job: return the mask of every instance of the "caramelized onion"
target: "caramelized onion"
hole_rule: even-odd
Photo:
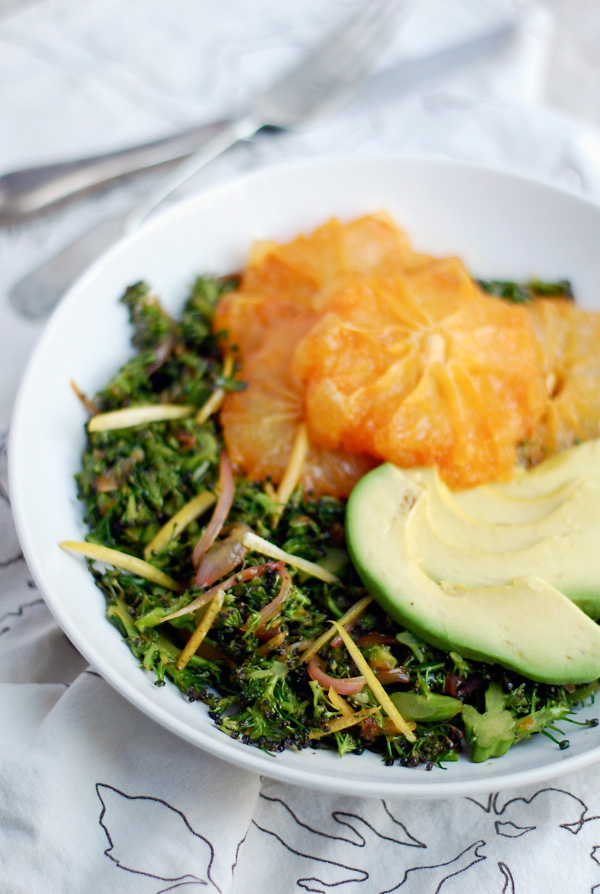
[[[320,683],[326,689],[330,688],[342,695],[347,695],[356,694],[362,691],[366,681],[364,676],[360,676],[348,678],[336,679],[325,673],[322,669],[320,659],[315,655],[308,661],[307,668],[309,674],[312,679]]]
[[[458,692],[461,685],[465,682],[463,677],[452,673],[448,673],[445,678],[445,687],[444,692],[454,698],[458,697]]]
[[[240,524],[235,526],[231,533],[223,539],[213,544],[205,553],[196,571],[195,582],[197,586],[207,587],[229,574],[242,563],[248,551],[242,542],[243,534],[249,529],[247,525]]]
[[[360,731],[361,737],[368,741],[372,741],[378,737],[381,733],[381,730],[375,717],[372,716],[368,717],[362,722]]]
[[[380,683],[384,685],[388,685],[396,683],[401,683],[406,684],[410,682],[410,676],[406,667],[402,666],[393,668],[388,666],[372,667],[375,675]]]
[[[240,583],[249,581],[263,574],[267,571],[276,567],[278,563],[267,563],[257,566],[250,566],[232,576],[226,580],[206,591],[199,596],[186,606],[164,617],[161,621],[166,621],[191,613],[195,611],[212,599],[218,590],[226,590]]]
[[[97,493],[106,493],[115,491],[119,489],[119,484],[111,477],[105,474],[100,474],[93,484]]]
[[[398,645],[398,641],[394,635],[373,632],[362,636],[357,639],[356,643],[359,648],[370,645],[381,645],[386,644],[393,645]]]
[[[192,557],[193,566],[197,569],[205,553],[215,540],[219,533],[229,513],[234,497],[234,483],[231,468],[225,451],[222,451],[220,459],[219,482],[219,496],[212,516],[203,534],[195,546]]]
[[[264,642],[281,632],[281,628],[278,626],[274,628],[267,628],[268,623],[279,613],[284,602],[291,588],[291,577],[283,561],[282,562],[270,563],[264,569],[276,570],[279,574],[281,579],[281,583],[279,591],[276,597],[259,611],[260,622],[256,630],[257,638]],[[251,623],[249,619],[243,626],[242,629],[247,630]]]
[[[344,629],[349,633],[351,632],[358,622],[359,618],[355,618],[350,621],[344,625]],[[342,645],[342,639],[338,633],[331,642],[332,647],[338,647]]]

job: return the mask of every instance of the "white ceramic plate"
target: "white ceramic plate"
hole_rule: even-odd
[[[73,479],[83,449],[85,413],[68,385],[72,378],[88,395],[100,388],[131,353],[126,311],[118,300],[126,285],[143,278],[153,285],[167,309],[177,313],[196,274],[223,274],[242,268],[252,239],[286,240],[312,229],[334,215],[344,219],[384,209],[409,231],[417,248],[433,253],[461,254],[475,275],[505,278],[571,278],[582,306],[599,306],[600,260],[600,207],[560,191],[525,179],[461,163],[377,157],[327,161],[261,171],[175,207],[120,244],[96,264],[70,291],[49,323],[24,377],[11,430],[10,469],[11,496],[19,535],[30,568],[53,614],[73,643],[104,678],[137,707],[177,735],[226,760],[256,772],[300,785],[364,796],[449,797],[532,783],[600,760],[600,729],[572,727],[570,750],[561,751],[543,735],[513,748],[504,758],[476,765],[464,759],[431,772],[384,766],[375,754],[339,757],[333,752],[307,750],[270,756],[228,738],[214,727],[202,705],[188,703],[174,686],[154,687],[152,677],[141,670],[114,628],[105,619],[104,597],[94,584],[84,561],[57,548],[61,539],[84,539],[85,533]]]

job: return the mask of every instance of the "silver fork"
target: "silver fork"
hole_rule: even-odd
[[[53,309],[68,287],[93,260],[120,237],[134,231],[159,204],[201,169],[240,140],[248,139],[264,126],[292,129],[305,127],[340,110],[351,98],[372,70],[379,55],[392,39],[406,0],[366,0],[357,11],[353,9],[351,17],[331,33],[275,84],[251,100],[245,113],[228,124],[197,152],[190,156],[152,189],[126,214],[104,221],[15,284],[9,292],[9,300],[20,313],[31,318],[42,318]]]

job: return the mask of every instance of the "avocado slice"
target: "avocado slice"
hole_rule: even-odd
[[[563,504],[574,483],[586,479],[600,479],[600,439],[595,439],[581,444],[554,456],[530,471],[517,466],[510,481],[484,485],[464,491],[452,492],[444,484],[434,468],[421,468],[405,470],[407,476],[424,486],[435,486],[439,492],[439,498],[448,504],[454,513],[462,513],[489,523],[514,524],[524,524],[547,515]]]
[[[542,519],[523,525],[502,526],[440,514],[431,503],[432,490],[426,489],[407,521],[406,535],[411,554],[418,555],[421,566],[433,580],[458,582],[467,586],[492,586],[510,583],[511,578],[543,573],[544,580],[556,587],[594,619],[600,616],[600,481],[589,480],[576,483],[562,506]]]
[[[594,439],[579,444],[548,459],[528,471],[519,466],[509,481],[490,486],[492,491],[507,497],[523,499],[537,499],[542,494],[546,495],[575,481],[584,478],[600,478],[600,439]]]
[[[473,521],[478,520],[486,523],[507,526],[516,524],[521,525],[543,518],[563,505],[573,486],[572,480],[548,493],[540,493],[537,497],[517,496],[507,492],[501,485],[483,485],[466,491],[454,492],[445,485],[435,468],[418,468],[404,471],[406,475],[424,487],[432,489],[432,497],[440,506],[444,506],[450,513]]]
[[[538,500],[512,500],[513,504],[526,504],[521,507],[513,506],[515,516],[513,521],[495,521],[493,515],[494,505],[502,499],[492,495],[487,501],[490,511],[487,517],[481,517],[468,512],[456,498],[459,494],[454,494],[440,478],[436,470],[427,469],[418,477],[412,478],[424,486],[427,492],[426,510],[429,524],[438,538],[453,546],[467,548],[474,547],[489,552],[503,552],[513,550],[522,550],[533,545],[548,536],[570,533],[588,528],[593,523],[600,532],[600,514],[595,509],[600,503],[600,480],[586,479],[569,484],[549,498],[543,497]],[[517,515],[517,508],[523,508],[521,515]],[[529,509],[536,506],[535,516]]]
[[[525,549],[496,553],[473,547],[453,547],[437,536],[428,523],[426,487],[394,465],[385,463],[363,477],[349,497],[346,522],[349,553],[366,587],[392,617],[430,643],[447,651],[456,650],[466,657],[498,664],[538,681],[558,684],[586,682],[600,677],[600,629],[561,589],[572,590],[568,573],[577,578],[574,590],[581,585],[580,566],[591,568],[588,583],[600,582],[600,564],[597,529],[590,535],[580,530],[574,535],[547,536]],[[570,482],[565,480],[549,487],[554,490]],[[522,562],[519,568],[510,564],[517,557]],[[488,571],[488,564],[494,564],[495,577]],[[553,572],[554,582],[547,579],[549,570]],[[598,585],[592,595],[599,601]]]

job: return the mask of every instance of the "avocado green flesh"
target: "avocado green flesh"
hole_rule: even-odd
[[[485,551],[485,522],[475,518],[476,532],[472,536],[479,546],[466,545],[469,514],[463,512],[457,532],[452,533],[450,517],[442,524],[446,537],[454,539],[454,543],[444,540],[432,526],[433,513],[428,512],[429,487],[421,485],[416,476],[384,463],[360,480],[349,499],[347,511],[347,536],[350,555],[366,587],[392,617],[427,641],[447,651],[456,650],[466,657],[496,663],[538,681],[552,683],[585,682],[600,677],[600,629],[582,610],[600,613],[600,520],[600,499],[589,525],[577,522],[579,530],[552,534],[548,516],[554,514],[560,526],[569,515],[568,502],[572,494],[591,505],[594,488],[578,487],[574,483],[582,475],[569,475],[567,470],[536,478],[549,484],[545,494],[566,487],[560,501],[543,517],[522,525],[525,548],[493,552],[495,523],[489,526],[492,549]],[[593,453],[600,463],[600,450]],[[537,535],[529,526],[539,526]],[[524,501],[535,499],[530,492]]]
[[[462,523],[457,516],[453,529],[451,518],[436,512],[430,501],[431,491],[424,492],[407,521],[406,530],[407,549],[410,555],[418,556],[420,566],[433,580],[459,582],[467,586],[495,586],[509,583],[512,578],[543,573],[544,579],[562,592],[594,619],[600,616],[600,481],[579,482],[571,491],[570,496],[560,508],[543,518],[525,525],[504,526]]]
[[[451,492],[441,480],[434,468],[421,468],[405,470],[405,474],[412,480],[424,487],[435,486],[440,492],[440,498],[448,503],[454,512],[489,523],[523,524],[545,516],[564,503],[573,485],[583,480],[600,479],[600,438],[580,444],[553,457],[529,471],[518,468],[512,478],[506,482],[484,485],[464,491]]]
[[[600,535],[600,513],[596,510],[600,503],[600,480],[588,479],[571,484],[562,491],[560,498],[554,498],[551,503],[543,500],[547,511],[528,521],[516,520],[512,523],[490,521],[470,514],[463,510],[445,484],[436,475],[426,489],[427,495],[426,501],[427,523],[435,533],[437,538],[456,548],[476,548],[488,553],[520,551],[535,545],[547,537],[568,534],[593,529]]]
[[[568,482],[548,493],[544,493],[536,498],[524,496],[518,497],[504,491],[501,485],[483,485],[466,491],[452,492],[442,480],[435,468],[419,468],[403,471],[411,480],[432,491],[431,499],[450,513],[471,522],[479,521],[486,524],[495,524],[499,527],[509,527],[533,522],[550,514],[563,505],[573,486],[573,481]]]

